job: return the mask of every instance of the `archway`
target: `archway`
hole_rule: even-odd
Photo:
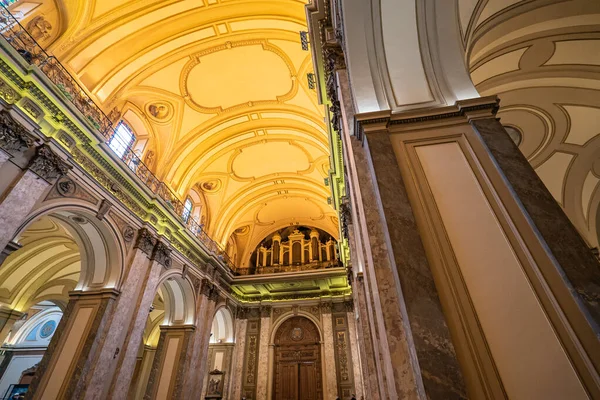
[[[99,220],[90,209],[76,205],[63,206],[55,204],[47,204],[27,219],[13,239],[14,246],[18,248],[4,260],[0,269],[0,344],[6,359],[5,368],[0,368],[0,396],[5,396],[8,386],[21,383],[25,391],[28,386],[21,381],[21,373],[28,370],[30,382],[36,366],[45,355],[55,331],[60,325],[63,337],[71,334],[68,318],[62,319],[62,314],[72,299],[70,294],[117,289],[120,283],[123,257],[122,248],[109,219]],[[69,358],[62,358],[66,369],[79,357],[76,352]]]
[[[173,334],[177,335],[177,330],[185,329],[193,324],[195,317],[195,302],[193,289],[188,279],[181,276],[179,271],[172,270],[162,275],[148,314],[146,325],[138,351],[138,355],[128,396],[133,399],[143,399],[147,394],[149,386],[153,396],[160,396],[155,392],[163,390],[167,393],[172,393],[173,389],[174,378],[180,371],[180,366],[176,363],[165,365],[165,360],[174,357],[177,361],[182,359],[182,350],[176,346],[169,348],[168,344]],[[153,369],[160,371],[160,375],[151,379],[151,373]],[[163,385],[152,385],[160,380]],[[160,341],[164,342],[162,347]]]
[[[277,330],[274,342],[275,348],[273,378],[273,398],[277,400],[319,400],[323,399],[321,358],[320,351],[320,335],[317,327],[311,320],[302,316],[296,316],[290,318],[282,323]]]

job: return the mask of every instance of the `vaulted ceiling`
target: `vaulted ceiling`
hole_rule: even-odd
[[[498,95],[502,101],[498,115],[504,125],[516,128],[523,136],[519,146],[549,190],[591,247],[598,246],[600,215],[600,89],[598,82],[600,72],[600,2],[585,0],[546,0],[542,1],[514,0],[459,0],[460,23],[467,52],[466,57],[474,84],[481,95]]]
[[[183,200],[193,188],[207,211],[206,220],[209,234],[224,245],[237,231],[240,258],[272,231],[294,224],[316,226],[337,237],[337,216],[327,201],[330,192],[324,181],[329,169],[329,149],[323,106],[318,103],[316,91],[308,87],[307,74],[313,72],[310,52],[302,49],[299,32],[306,29],[305,0],[115,0],[109,1],[45,0],[43,13],[54,28],[39,39],[80,81],[106,113],[116,109],[134,130],[143,144],[143,159]]]

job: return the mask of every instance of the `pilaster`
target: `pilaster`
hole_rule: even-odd
[[[151,263],[149,269],[146,273],[136,311],[133,324],[130,328],[123,347],[122,356],[116,370],[114,381],[110,391],[110,398],[115,400],[120,399],[126,399],[133,374],[136,359],[141,343],[148,316],[158,285],[160,274],[163,268],[167,268],[171,266],[170,249],[162,242],[158,240],[152,250],[150,259]]]
[[[335,398],[342,395],[338,393],[337,374],[337,370],[335,362],[336,358],[334,338],[334,333],[332,323],[332,304],[328,302],[321,304],[321,312],[323,335],[323,366],[322,368],[325,380],[324,385],[324,398]]]
[[[189,343],[193,338],[195,327],[192,325],[176,325],[172,326],[160,326],[161,333],[154,357],[144,397],[145,400],[170,398],[181,398],[183,391],[183,372],[186,360],[191,355],[186,351],[189,347]]]
[[[36,375],[27,394],[28,399],[56,398],[67,399],[80,399],[82,382],[95,367],[95,361],[105,342],[104,335],[115,309],[119,293],[111,289],[97,291],[77,291],[71,292],[69,301],[54,335],[36,371]]]
[[[267,394],[269,390],[268,381],[268,376],[270,375],[269,368],[269,363],[271,322],[272,305],[261,305],[260,310],[260,332],[258,348],[258,371],[256,387],[256,400],[267,400]],[[265,371],[266,373],[260,372]]]
[[[234,338],[235,342],[234,353],[232,361],[232,368],[230,380],[230,387],[229,392],[232,399],[238,399],[242,397],[241,394],[243,375],[244,355],[246,340],[247,322],[246,313],[238,308],[235,325],[235,334]]]

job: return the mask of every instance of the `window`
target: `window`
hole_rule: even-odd
[[[109,141],[108,146],[115,152],[119,158],[124,158],[127,152],[128,147],[130,147],[135,141],[135,136],[132,130],[122,121],[121,121],[115,130],[115,132]]]
[[[184,221],[187,223],[191,215],[192,209],[193,209],[193,205],[191,199],[188,197],[184,203],[184,208],[182,216]]]

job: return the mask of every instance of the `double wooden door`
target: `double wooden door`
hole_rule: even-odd
[[[280,328],[275,343],[275,365],[273,385],[273,400],[322,400],[322,382],[320,349],[318,332],[312,322],[302,317],[294,317],[284,323]]]
[[[306,355],[315,353],[315,350],[311,349],[294,350],[282,348],[277,350],[278,356],[277,369],[275,373],[275,383],[274,400],[321,400],[320,391],[321,382],[320,379],[320,369],[318,357],[309,357],[313,360],[301,360],[303,352]],[[289,358],[294,358],[294,360],[289,360]]]

